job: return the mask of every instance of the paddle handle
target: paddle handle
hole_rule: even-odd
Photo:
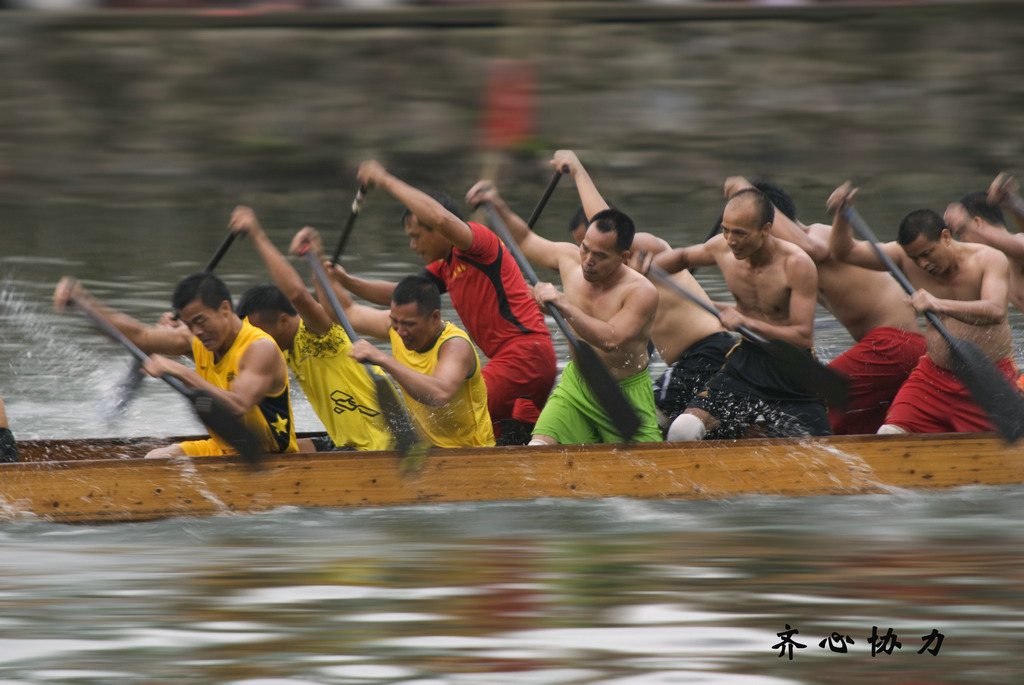
[[[219,263],[225,255],[237,236],[237,232],[230,231],[221,244],[206,266],[204,271],[209,273],[214,271]]]
[[[352,203],[349,215],[342,233],[337,244],[331,260],[332,265],[336,264],[340,258],[355,223],[355,221],[361,210],[361,207],[367,191],[364,186],[360,186]]]
[[[566,169],[563,166],[563,169],[557,169],[533,211],[526,224],[532,229],[553,193],[561,178]]]

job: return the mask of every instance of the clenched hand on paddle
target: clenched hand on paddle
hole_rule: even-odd
[[[1014,442],[1024,434],[1024,397],[999,371],[986,354],[975,343],[952,335],[935,311],[942,301],[926,291],[916,289],[853,206],[853,201],[857,190],[846,183],[836,190],[828,200],[828,209],[850,224],[870,246],[882,266],[888,270],[910,297],[911,305],[924,315],[930,324],[941,337],[947,347],[950,368],[968,390],[975,401],[989,417],[1000,433],[1010,442]],[[844,229],[840,221],[833,228],[834,237],[849,236],[847,227],[844,234],[837,233],[837,229]],[[953,319],[958,318],[951,313],[945,314]],[[928,260],[927,256],[916,258]],[[836,240],[834,245],[842,241]]]
[[[259,440],[228,407],[211,394],[201,389],[187,386],[179,379],[167,373],[158,376],[174,389],[188,399],[196,413],[209,430],[219,436],[231,446],[251,465],[258,465],[263,457]],[[150,366],[150,357],[134,343],[103,314],[98,304],[92,301],[75,278],[64,278],[55,290],[54,301],[56,306],[61,309],[68,304],[74,304],[101,331],[127,349],[140,364],[148,370],[159,368]]]

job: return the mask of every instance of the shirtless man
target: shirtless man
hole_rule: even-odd
[[[233,212],[229,226],[234,233],[248,236],[266,265],[275,283],[253,286],[240,297],[237,308],[239,315],[270,335],[284,354],[287,363],[327,432],[327,436],[299,440],[302,451],[362,450],[386,450],[392,446],[392,437],[378,403],[375,386],[364,366],[348,357],[351,342],[343,329],[307,288],[301,277],[285,256],[276,248],[264,231],[254,211],[250,207],[238,206]]]
[[[988,192],[977,191],[966,194],[960,200],[949,204],[944,214],[944,221],[953,235],[962,241],[987,245],[1001,251],[1008,257],[1011,266],[1010,301],[1018,311],[1024,312],[1024,234],[1008,232],[1000,205],[1005,205],[1014,214],[1015,200],[1020,200],[1015,191],[1016,181],[1002,173],[993,182]],[[1019,221],[1024,222],[1023,216]]]
[[[813,261],[802,249],[773,235],[774,208],[764,193],[749,187],[734,194],[726,204],[722,219],[722,233],[699,245],[671,250],[654,257],[654,263],[671,273],[685,268],[718,265],[737,304],[717,304],[724,325],[731,329],[743,326],[766,338],[784,340],[806,351],[808,360],[813,360],[813,327],[816,302],[817,276]],[[775,359],[746,339],[730,353],[723,368],[709,380],[707,387],[669,427],[668,440],[699,440],[713,430],[715,437],[741,437],[763,418],[763,432],[771,436],[829,435],[830,431],[825,407],[819,397],[797,386],[783,373]]]
[[[89,301],[95,310],[149,356],[144,366],[145,372],[154,377],[174,376],[188,386],[206,391],[235,413],[252,433],[259,437],[265,453],[297,451],[290,397],[288,370],[283,356],[272,337],[236,315],[227,286],[215,275],[205,272],[187,277],[178,284],[172,296],[172,305],[183,326],[148,326],[125,314],[103,307],[77,280],[67,277],[61,280],[54,293],[54,304],[61,309],[74,300]],[[146,457],[209,456],[235,453],[218,435],[206,440],[188,441],[152,450]],[[193,356],[195,370],[165,356]]]
[[[659,426],[664,431],[704,386],[708,379],[720,369],[728,352],[735,344],[735,339],[722,325],[719,319],[688,299],[682,298],[660,282],[654,281],[659,294],[657,313],[650,334],[652,343],[669,368],[653,383]],[[489,201],[515,235],[526,235],[530,229],[521,217],[510,209],[491,181],[480,181],[471,188],[466,197],[467,204],[475,205]],[[629,265],[637,270],[642,256],[656,254],[671,249],[667,242],[653,234],[637,232],[631,244]],[[571,233],[576,244],[580,244],[588,228],[582,205],[573,215],[570,221]],[[684,269],[670,277],[680,286],[707,299],[702,288],[688,270]]]
[[[444,447],[492,446],[495,442],[488,408],[487,391],[476,350],[466,333],[440,316],[440,293],[432,280],[422,275],[412,275],[400,280],[393,290],[390,310],[380,310],[354,302],[349,294],[336,283],[334,290],[354,330],[364,335],[390,341],[392,354],[387,354],[365,339],[357,340],[349,353],[353,359],[377,365],[389,373],[401,387],[412,418],[421,432],[433,446]],[[338,268],[332,268],[332,277],[339,283]],[[303,246],[293,243],[293,248],[300,252]]]
[[[411,246],[428,266],[423,273],[434,281],[440,291],[449,293],[452,304],[471,337],[489,359],[482,372],[487,385],[489,409],[500,444],[525,443],[554,383],[557,366],[551,335],[522,275],[495,235],[483,225],[465,221],[450,198],[440,195],[432,196],[411,186],[389,173],[378,162],[368,161],[360,165],[358,180],[367,188],[381,187],[407,206],[402,221]],[[356,295],[379,305],[388,305],[395,283],[361,279],[337,270],[342,285]]]
[[[920,209],[909,213],[900,224],[896,240],[880,246],[917,289],[908,300],[917,312],[932,310],[952,335],[975,344],[1012,384],[1017,377],[1007,313],[1010,276],[1009,262],[1003,253],[988,246],[954,241],[942,218],[930,210]],[[889,434],[900,433],[993,431],[995,427],[951,369],[949,346],[937,330],[930,326],[925,329],[927,352],[898,392],[878,433]],[[830,239],[830,250],[837,259],[871,269],[884,270],[885,266],[867,241],[854,240],[851,228],[842,209],[852,203],[856,190],[845,182],[829,197],[828,206],[836,215]]]
[[[926,351],[925,339],[917,320],[917,314],[909,304],[901,287],[890,275],[842,262],[832,256],[829,247],[830,226],[818,223],[806,225],[796,219],[795,205],[786,193],[776,185],[762,182],[751,183],[742,177],[730,177],[725,184],[725,196],[729,197],[745,187],[757,187],[771,199],[776,209],[773,234],[797,245],[806,251],[816,264],[818,277],[818,300],[852,336],[856,344],[832,361],[828,366],[850,379],[849,402],[847,409],[829,408],[829,420],[834,434],[874,434],[884,422],[886,413],[898,390]]]
[[[579,337],[594,346],[641,420],[641,426],[633,437],[637,442],[659,441],[662,437],[657,423],[648,365],[647,346],[658,304],[658,292],[649,281],[627,265],[635,230],[632,221],[621,211],[609,209],[575,154],[565,150],[556,152],[551,164],[556,168],[567,168],[575,180],[586,214],[591,220],[580,247],[572,243],[550,241],[533,232],[522,222],[508,227],[527,259],[541,267],[559,270],[564,292],[559,292],[551,283],[541,282],[534,287],[534,295],[538,303],[557,307]],[[620,441],[613,424],[583,380],[574,362],[569,362],[540,416],[530,444],[576,444]]]

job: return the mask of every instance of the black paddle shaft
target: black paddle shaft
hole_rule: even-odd
[[[623,440],[629,441],[640,427],[641,421],[604,362],[590,344],[582,340],[574,333],[562,314],[555,306],[549,304],[548,309],[573,351],[580,373],[615,426]],[[501,238],[519,266],[530,285],[536,285],[539,279],[498,213],[490,203],[486,203],[485,208],[491,225]],[[547,192],[531,218],[534,222],[551,193]],[[556,176],[549,185],[548,190],[553,190],[562,172],[556,172]]]
[[[262,458],[262,448],[259,440],[233,413],[211,394],[200,389],[187,387],[179,378],[166,375],[161,377],[168,385],[188,399],[196,412],[208,428],[226,441],[248,462],[253,465],[258,465]],[[140,366],[148,359],[148,355],[122,333],[90,305],[82,300],[75,300],[75,304],[92,321],[94,325],[129,351]]]
[[[1024,436],[1024,398],[997,369],[980,348],[969,341],[953,336],[942,323],[935,312],[927,310],[923,313],[929,322],[946,342],[949,350],[952,370],[968,389],[976,402],[987,414],[1002,435],[1011,443]],[[882,248],[877,238],[853,206],[846,205],[841,210],[846,218],[863,238],[868,241],[880,260],[909,296],[917,291],[902,271]]]
[[[212,273],[225,255],[238,235],[235,231],[230,231],[221,244],[206,266],[203,272]]]
[[[360,185],[357,191],[356,195],[351,206],[349,215],[332,257],[331,264],[337,264],[343,251],[356,220],[361,210],[362,203],[366,193],[366,189]]]

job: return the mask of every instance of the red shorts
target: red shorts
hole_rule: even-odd
[[[986,414],[974,401],[967,389],[951,370],[937,367],[929,357],[923,357],[895,398],[886,418],[886,423],[898,426],[912,433],[967,432],[983,432],[997,430]],[[1010,357],[997,362],[996,366],[1006,379],[1013,385],[1018,374],[1014,359]]]
[[[873,434],[884,422],[892,400],[927,350],[923,334],[887,327],[878,327],[870,331],[856,344],[831,362],[828,367],[849,378],[849,403],[845,411],[837,408],[829,409],[829,420],[834,434]]]
[[[483,366],[482,373],[487,389],[488,408],[495,430],[496,438],[500,433],[500,421],[508,419],[514,419],[523,423],[534,424],[554,385],[557,369],[555,352],[550,336],[538,335],[522,335],[505,344],[498,353]]]

